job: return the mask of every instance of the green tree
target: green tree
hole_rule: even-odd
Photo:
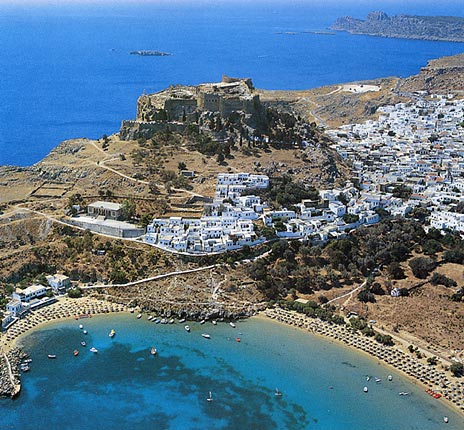
[[[123,201],[121,210],[122,212],[122,216],[123,220],[128,220],[132,219],[135,215],[136,206],[134,201],[132,199],[130,200],[125,200]]]
[[[450,366],[450,370],[454,376],[455,376],[459,377],[464,375],[464,364],[462,363],[456,363],[458,362],[454,363]]]

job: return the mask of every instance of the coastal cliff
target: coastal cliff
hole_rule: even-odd
[[[333,30],[346,31],[353,34],[362,34],[385,37],[415,39],[439,41],[464,42],[464,18],[459,17],[437,16],[422,16],[402,15],[390,16],[383,12],[377,11],[368,14],[366,20],[359,19],[347,16],[337,19],[330,28]]]

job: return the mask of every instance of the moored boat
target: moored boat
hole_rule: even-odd
[[[140,319],[142,316],[142,314],[139,314],[135,317],[138,319]]]
[[[179,318],[179,323],[183,323],[187,320],[184,318],[180,319]]]
[[[83,334],[87,335],[88,333],[86,329],[85,331],[84,329]]]
[[[446,416],[444,416],[443,419],[445,423],[448,423],[449,422],[449,418]]]
[[[202,325],[205,324],[205,320],[204,319],[200,321],[201,326]]]
[[[83,325],[81,324],[79,324],[79,329],[83,329]]]
[[[151,315],[147,317],[147,320],[150,321],[153,319],[153,315],[152,317]]]
[[[366,385],[363,389],[363,390],[366,394],[368,392],[368,388]]]
[[[213,320],[211,321],[213,325],[217,325],[217,321],[215,320]]]
[[[90,348],[90,351],[94,353],[97,353],[98,351],[95,347],[91,347],[93,348]]]
[[[48,358],[51,359],[56,359],[57,356],[54,354],[48,354]]]
[[[175,322],[175,321],[173,318],[169,320],[169,324],[174,324]]]
[[[87,346],[86,345],[86,342],[84,341],[82,341],[80,342],[83,347]]]
[[[229,325],[233,328],[237,327],[236,326],[232,321],[228,323],[230,324]]]
[[[210,339],[211,336],[210,335],[206,333],[202,333],[202,336],[207,339]]]
[[[156,355],[157,353],[157,349],[154,347],[152,347],[150,351],[151,356],[152,355]]]
[[[26,372],[30,370],[30,366],[26,363],[22,363],[20,366],[20,370],[23,372]]]
[[[110,334],[109,332],[109,337],[112,338],[114,337],[116,333],[114,329],[111,329]]]
[[[79,352],[76,348],[73,352],[73,355],[76,356],[80,353]]]
[[[190,327],[191,326],[187,325],[183,328],[188,332],[190,332]]]

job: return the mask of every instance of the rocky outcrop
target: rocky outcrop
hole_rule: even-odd
[[[438,93],[445,94],[456,91],[460,92],[464,91],[464,54],[460,54],[455,56],[443,57],[429,62],[426,67],[422,68],[419,74],[407,78],[402,81],[398,88],[399,92],[426,91],[433,93]]]
[[[331,27],[334,30],[346,31],[353,34],[363,34],[385,37],[443,41],[464,42],[464,18],[458,17],[428,16],[419,16],[403,15],[389,16],[383,12],[376,11],[368,14],[366,20],[362,20],[347,16],[337,19]]]
[[[0,355],[0,397],[14,397],[19,394],[20,388],[20,380],[19,365],[22,359],[26,358],[28,356],[18,348],[14,348],[7,353]]]

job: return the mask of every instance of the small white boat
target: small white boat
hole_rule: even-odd
[[[134,308],[130,308],[129,311],[130,313],[134,313]]]
[[[393,377],[392,379],[392,375],[388,375],[387,379],[389,380],[387,381],[392,381]]]
[[[81,324],[79,324],[79,329],[83,329],[83,325]]]
[[[161,324],[167,324],[167,319],[163,318],[161,320]]]
[[[97,353],[98,351],[95,347],[91,347],[93,348],[90,348],[90,351],[94,353]]]
[[[232,321],[228,324],[233,328],[237,327],[236,326]]]
[[[363,390],[366,394],[368,392],[368,388],[366,385],[363,389]]]
[[[112,338],[114,337],[116,333],[114,329],[112,329],[109,333],[109,337]]]
[[[209,402],[213,401],[212,393],[210,390],[208,398],[206,400]]]
[[[156,319],[155,322],[157,324],[158,324],[162,321],[160,319]]]
[[[89,334],[88,333],[87,330],[84,330],[83,333],[85,335]]]
[[[30,366],[26,363],[22,363],[20,366],[20,370],[23,372],[26,372],[30,370]]]
[[[407,392],[399,392],[400,397],[401,396],[406,396],[410,394]]]
[[[179,323],[184,323],[186,320],[187,319],[183,318],[179,320]]]
[[[138,319],[140,319],[142,316],[142,314],[139,314],[135,317]]]
[[[371,377],[369,376],[367,376],[366,379],[368,381],[370,381]]]
[[[381,381],[381,379],[376,377],[375,376],[375,381],[376,383],[380,383]]]
[[[54,354],[48,354],[48,358],[51,359],[56,359],[57,356]]]
[[[211,321],[213,325],[217,325],[217,324],[216,320],[213,320]]]
[[[282,391],[281,393],[277,387],[276,386],[274,395],[278,397],[282,396]]]
[[[26,359],[25,358],[24,363],[26,363],[27,364],[32,362],[32,359],[30,358]]]
[[[446,416],[444,416],[443,419],[444,422],[447,423],[449,422],[449,418]]]
[[[83,347],[87,346],[86,345],[86,342],[84,341],[82,341],[80,342]]]
[[[157,353],[157,349],[154,347],[152,347],[150,351],[151,356],[152,355],[156,355]]]
[[[201,326],[202,325],[205,324],[205,320],[204,319],[200,321]]]
[[[191,326],[187,325],[183,328],[188,332],[190,332],[190,327]]]
[[[207,339],[210,339],[211,336],[209,334],[203,333],[202,332],[202,336]]]
[[[153,318],[153,316],[149,315],[151,316],[148,316],[147,320],[148,318],[148,321],[151,321]]]
[[[175,320],[174,319],[170,319],[169,322],[169,324],[174,324]]]

